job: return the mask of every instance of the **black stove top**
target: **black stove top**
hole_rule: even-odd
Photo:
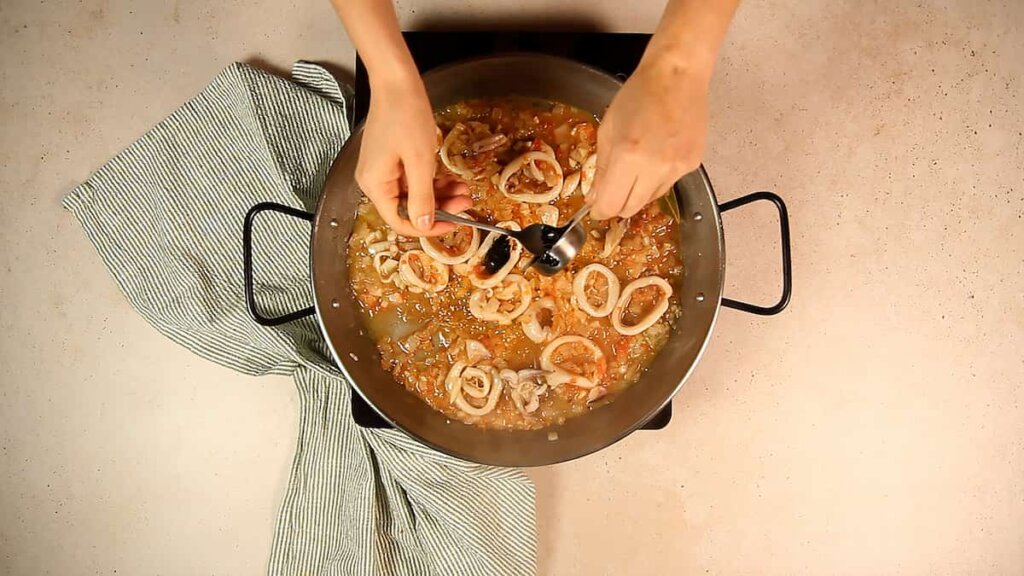
[[[649,34],[582,32],[451,32],[425,31],[421,32],[407,32],[403,34],[419,70],[423,72],[442,64],[473,57],[502,52],[534,52],[570,58],[609,72],[624,80],[634,71],[650,38]],[[357,54],[353,124],[360,124],[365,118],[368,110],[370,89],[365,68]],[[365,428],[391,428],[389,424],[357,394],[352,394],[352,414],[357,424]],[[671,402],[640,429],[653,430],[664,428],[671,420]]]

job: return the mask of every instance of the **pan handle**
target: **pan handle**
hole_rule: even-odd
[[[786,308],[790,301],[792,289],[792,270],[789,223],[787,208],[782,198],[772,192],[764,191],[758,191],[719,205],[720,214],[760,200],[770,201],[778,209],[781,238],[782,264],[782,295],[776,304],[766,307],[726,298],[722,298],[722,306],[758,315],[769,316],[778,314]]]
[[[245,216],[243,228],[243,266],[245,298],[248,311],[253,320],[263,326],[276,326],[312,315],[315,310],[313,306],[277,317],[268,317],[261,314],[257,308],[255,296],[252,251],[252,230],[255,217],[262,212],[271,211],[302,219],[312,223],[314,215],[308,212],[273,202],[263,202],[252,207]]]

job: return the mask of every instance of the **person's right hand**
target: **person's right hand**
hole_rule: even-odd
[[[455,229],[452,224],[434,221],[435,206],[454,214],[473,206],[466,185],[449,180],[435,182],[434,175],[438,145],[437,129],[426,91],[419,76],[411,75],[405,78],[392,78],[372,84],[370,106],[363,134],[356,172],[356,182],[374,204],[382,217],[397,233],[408,236],[434,236],[447,233]],[[398,215],[399,201],[407,195],[409,219],[405,220]]]

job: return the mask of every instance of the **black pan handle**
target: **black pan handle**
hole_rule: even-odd
[[[271,211],[302,219],[312,223],[314,215],[308,212],[277,203],[263,202],[252,207],[245,216],[243,228],[243,262],[244,286],[247,309],[254,321],[263,326],[276,326],[312,315],[315,310],[313,306],[277,317],[267,317],[261,314],[257,308],[255,296],[252,251],[252,230],[255,217],[262,212]]]
[[[730,210],[761,200],[770,201],[778,209],[781,238],[782,264],[782,295],[777,303],[769,307],[765,307],[726,298],[722,298],[722,306],[758,315],[769,316],[778,314],[786,308],[790,301],[792,290],[792,270],[789,223],[787,208],[782,198],[772,192],[760,191],[718,205],[720,213],[724,213]]]

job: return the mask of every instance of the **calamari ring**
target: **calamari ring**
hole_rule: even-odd
[[[432,258],[438,262],[448,265],[453,265],[462,263],[471,258],[479,247],[480,243],[480,234],[478,228],[471,228],[472,235],[469,247],[462,253],[454,255],[449,254],[445,248],[438,245],[436,238],[420,237],[419,242],[423,250]],[[471,219],[465,212],[457,214],[461,217]]]
[[[406,285],[430,292],[439,292],[447,286],[449,278],[448,266],[436,261],[421,250],[412,250],[403,253],[399,261],[399,277]],[[438,279],[432,282],[418,275],[411,264],[417,259],[424,270],[432,269]]]
[[[563,173],[560,165],[554,156],[543,151],[531,151],[523,154],[509,162],[500,173],[498,184],[499,190],[507,197],[513,200],[530,203],[547,203],[557,198],[561,191],[563,183]],[[536,162],[546,162],[554,168],[559,180],[545,192],[536,194],[524,193],[516,193],[508,191],[508,181],[512,175],[524,168],[528,168],[539,173]]]
[[[536,343],[541,343],[551,339],[553,335],[553,330],[551,326],[541,326],[538,316],[541,310],[545,309],[550,310],[553,317],[557,310],[554,299],[549,297],[545,297],[538,300],[529,305],[529,306],[519,320],[522,325],[524,334],[532,341]]]
[[[399,261],[393,257],[397,254],[387,253],[378,253],[373,256],[373,264],[374,268],[378,273],[383,283],[390,283],[394,281],[399,271]]]
[[[472,416],[483,416],[493,411],[499,399],[504,386],[502,381],[498,376],[498,371],[493,367],[489,366],[477,367],[473,366],[469,367],[462,361],[457,361],[451,367],[445,380],[446,387],[449,392],[449,401],[460,410]],[[486,398],[484,405],[479,407],[469,403],[465,398],[464,393],[478,399]],[[473,385],[469,380],[476,380],[479,384]]]
[[[438,150],[438,154],[442,162],[451,172],[465,180],[479,180],[497,173],[500,167],[493,158],[488,158],[488,163],[482,167],[478,166],[476,172],[472,167],[468,166],[462,154],[451,154],[451,147],[457,143],[462,145],[466,153],[473,155],[490,152],[504,145],[508,142],[507,136],[500,134],[492,134],[489,127],[482,123],[469,121],[465,123],[457,123],[442,140]],[[480,138],[472,142],[472,138]]]
[[[490,233],[484,239],[477,250],[466,262],[456,265],[455,270],[458,273],[468,277],[472,285],[478,288],[491,288],[501,283],[509,274],[523,255],[523,247],[517,240],[509,239],[511,243],[510,256],[508,262],[500,269],[490,276],[482,277],[478,272],[485,256],[492,244],[496,241],[498,234]],[[516,221],[505,221],[497,224],[498,227],[516,231],[522,230],[520,226]]]
[[[580,180],[579,184],[583,195],[587,196],[592,186],[596,168],[597,155],[594,153],[587,158],[583,163],[580,170]]]
[[[461,136],[467,132],[467,127],[461,123],[457,123],[444,138],[438,152],[440,158],[443,164],[453,173],[467,180],[472,180],[477,177],[472,171],[461,162],[457,162],[449,156],[449,149]]]
[[[533,293],[532,285],[522,276],[517,274],[509,274],[501,284],[495,288],[479,289],[472,292],[469,302],[469,309],[472,315],[480,320],[496,322],[500,324],[509,324],[524,313],[530,305]],[[513,310],[506,312],[499,310],[502,302],[507,302],[514,298],[519,298],[519,302]]]
[[[529,161],[528,168],[532,176],[537,180],[541,181],[545,180],[543,173],[537,165],[535,161]],[[540,141],[540,151],[548,155],[552,158],[556,158],[556,154],[553,148],[545,142]]]
[[[618,302],[620,290],[620,283],[614,273],[605,265],[598,263],[591,263],[580,270],[575,276],[573,283],[573,294],[577,306],[592,317],[601,318],[609,315]],[[600,274],[606,278],[608,284],[606,301],[599,307],[595,307],[588,298],[586,292],[586,280],[594,273]]]
[[[636,335],[650,328],[668,310],[669,300],[673,292],[671,285],[661,277],[655,276],[648,276],[634,280],[623,289],[613,311],[611,319],[612,325],[620,334],[628,336]],[[622,323],[622,316],[633,295],[636,290],[648,286],[655,286],[660,289],[662,297],[650,311],[634,325],[627,326]]]
[[[548,384],[553,388],[565,384],[570,384],[582,388],[590,389],[596,386],[606,367],[605,359],[603,351],[589,339],[576,335],[566,335],[556,339],[546,346],[542,352],[540,360],[541,368],[549,372],[546,378]],[[576,343],[583,345],[590,351],[597,365],[594,376],[588,377],[568,371],[556,365],[552,358],[555,351],[562,346]]]

